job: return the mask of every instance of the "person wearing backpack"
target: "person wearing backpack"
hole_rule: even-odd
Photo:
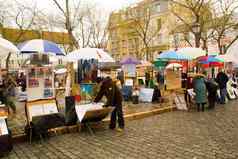
[[[213,80],[211,79],[209,80],[208,80],[204,83],[206,83],[206,87],[208,92],[208,109],[213,109],[215,108],[215,104],[217,95],[218,84]]]

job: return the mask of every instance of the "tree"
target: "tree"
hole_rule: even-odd
[[[143,5],[137,8],[133,8],[127,12],[130,12],[128,13],[131,18],[133,22],[131,23],[134,27],[134,29],[139,38],[142,42],[145,53],[146,60],[152,60],[152,56],[150,52],[150,48],[152,45],[153,40],[157,37],[159,32],[161,28],[161,20],[160,22],[158,21],[155,22],[152,17],[154,13],[154,9],[153,4],[147,3],[144,4],[146,5]]]
[[[108,36],[107,25],[106,27],[107,23],[106,16],[102,11],[103,10],[97,9],[95,6],[94,9],[89,10],[88,15],[89,21],[91,25],[90,29],[91,37],[89,46],[93,48],[105,48],[107,44],[107,34]]]
[[[12,41],[13,43],[18,44],[22,38],[22,37],[24,34],[24,30],[28,30],[28,29],[32,28],[35,23],[35,19],[39,12],[36,3],[30,3],[32,4],[27,3],[23,3],[16,0],[11,3],[8,4],[9,8],[8,7],[0,8],[1,15],[1,19],[2,33],[3,38],[5,38],[4,26],[8,26],[11,25],[12,22],[14,22],[13,26],[14,25],[19,29],[19,33],[18,35],[13,37],[14,38]],[[9,53],[6,59],[6,67],[7,71],[9,67],[9,62],[11,57],[11,53]],[[20,60],[17,60],[18,64],[21,65]],[[8,10],[6,13],[5,10]]]
[[[70,37],[72,42],[71,45],[72,48],[70,49],[73,49],[73,47],[79,48],[79,44],[77,39],[74,33],[75,30],[78,26],[82,20],[82,12],[81,14],[80,9],[81,2],[80,0],[74,1],[76,0],[72,0],[70,4],[70,1],[68,0],[64,0],[64,4],[60,4],[59,0],[53,0],[54,4],[55,4],[62,14],[63,18],[62,22],[63,20],[64,27],[67,31]]]
[[[195,39],[195,47],[200,47],[203,33],[206,33],[208,30],[208,26],[210,18],[211,20],[212,15],[210,9],[212,5],[212,0],[171,0],[172,4],[172,8],[171,11],[180,22],[180,25],[184,26],[183,27],[183,29],[182,29],[184,33],[188,33],[189,32],[193,34]],[[206,38],[202,40],[206,40],[208,38]]]
[[[238,27],[238,20],[234,17],[236,13],[237,12],[235,12],[238,8],[237,0],[218,0],[216,4],[216,8],[213,9],[213,18],[211,26],[212,32],[212,39],[216,41],[219,49],[219,52],[222,54],[226,53],[226,51],[238,38],[238,33],[233,30],[236,30]],[[223,39],[225,38],[227,33],[230,33],[228,32],[232,32],[234,35],[229,43],[225,46],[222,43]]]

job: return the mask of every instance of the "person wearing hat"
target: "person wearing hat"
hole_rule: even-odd
[[[107,101],[105,105],[106,106],[111,106],[115,107],[111,114],[111,118],[109,128],[111,129],[115,129],[116,127],[116,121],[118,121],[119,128],[116,130],[121,131],[124,129],[124,120],[122,108],[122,95],[119,88],[117,86],[115,82],[109,77],[108,77],[103,80],[99,91],[95,99],[94,98],[94,102],[99,102],[102,98],[104,96],[106,97]]]
[[[197,105],[197,111],[200,111],[200,105],[203,112],[205,110],[205,106],[207,99],[207,95],[205,82],[204,75],[202,74],[196,74],[193,79],[192,83],[195,94],[195,101]]]

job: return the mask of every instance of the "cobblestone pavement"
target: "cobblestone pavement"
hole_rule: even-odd
[[[217,106],[215,110],[203,112],[189,112],[175,111],[139,120],[128,122],[125,131],[122,133],[110,130],[107,129],[107,125],[97,128],[94,136],[89,135],[86,131],[79,133],[61,135],[53,137],[41,144],[37,143],[30,144],[26,143],[22,144],[18,144],[14,146],[14,152],[13,150],[7,158],[17,158],[21,159],[28,158],[34,159],[39,158],[79,158],[88,159],[93,158],[98,159],[102,158],[111,159],[120,159],[124,158],[131,159],[142,159],[146,158],[157,159],[179,159],[177,158],[186,159],[224,159],[238,159],[238,101],[231,101],[229,104],[221,106]]]
[[[25,109],[24,107],[25,103],[23,102],[18,102],[16,103],[17,107],[17,113],[15,114],[11,114],[8,120],[8,124],[10,129],[11,129],[13,135],[17,135],[25,133],[24,132],[24,128],[26,124],[26,120]],[[171,105],[171,104],[167,102],[155,104],[151,103],[149,103],[143,104],[145,103],[135,104],[137,105],[130,103],[132,102],[124,102],[123,107],[123,111],[126,115],[135,113],[149,111],[154,110],[160,108],[166,107]],[[60,113],[64,114],[64,107],[59,107],[59,109]]]

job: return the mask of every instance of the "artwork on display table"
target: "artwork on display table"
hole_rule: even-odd
[[[153,92],[154,94],[154,89],[146,88],[141,88],[140,91],[139,96],[139,100],[143,102],[152,102]]]
[[[39,79],[35,78],[29,78],[28,82],[29,88],[34,88],[39,87]]]
[[[94,84],[88,83],[81,83],[80,86],[81,93],[82,97],[86,97],[86,99],[84,100],[91,99],[93,95],[93,90]]]
[[[37,71],[37,77],[40,78],[44,77],[44,68],[38,68]]]
[[[90,103],[88,104],[83,104],[77,105],[75,106],[76,112],[77,115],[80,122],[82,121],[87,111],[96,110],[102,109],[104,104],[105,103]]]
[[[52,68],[45,68],[45,76],[47,77],[52,76]]]
[[[32,68],[30,69],[28,74],[29,78],[33,78],[31,77],[35,78],[36,76],[36,69],[34,68]]]
[[[58,113],[58,109],[55,100],[54,102],[50,101],[49,102],[45,101],[37,101],[39,102],[35,102],[27,105],[28,111],[28,117],[30,121],[32,121],[32,117],[41,116],[45,115]]]
[[[53,97],[54,93],[53,95],[53,89],[44,89],[44,96],[43,94],[44,98],[49,98]]]
[[[8,130],[6,122],[4,118],[0,118],[0,136],[4,135],[8,135]]]
[[[133,79],[126,79],[125,84],[127,86],[133,86]]]
[[[44,81],[44,87],[47,88],[52,88],[52,79],[46,78]]]
[[[27,100],[31,101],[34,100],[54,97],[54,90],[53,92],[54,84],[54,79],[52,69],[51,67],[33,67],[28,69],[27,84]]]

